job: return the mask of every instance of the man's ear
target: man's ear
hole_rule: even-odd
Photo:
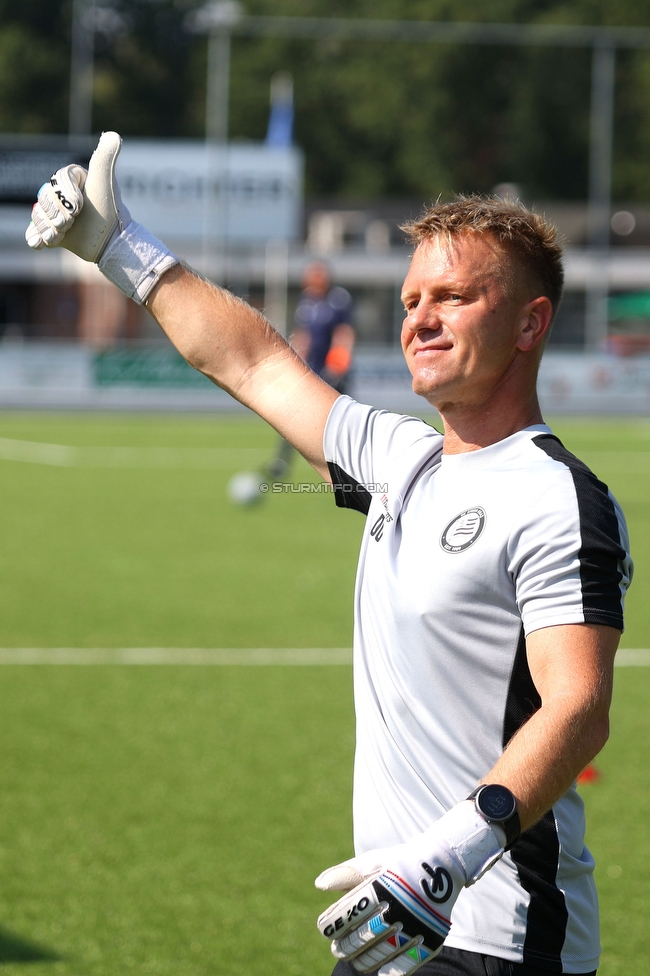
[[[522,318],[516,345],[519,350],[526,352],[532,350],[540,343],[550,328],[553,317],[553,308],[549,298],[542,296],[526,304],[522,312]]]

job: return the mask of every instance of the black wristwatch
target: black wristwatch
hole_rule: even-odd
[[[516,806],[516,800],[511,791],[502,785],[494,784],[488,784],[477,787],[466,799],[473,800],[477,811],[487,822],[497,824],[504,830],[506,837],[506,845],[505,850],[509,850],[519,838],[521,831],[520,821]]]

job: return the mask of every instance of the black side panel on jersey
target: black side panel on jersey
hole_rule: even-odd
[[[334,490],[335,502],[338,507],[352,509],[367,515],[370,507],[371,499],[371,493],[350,475],[345,472],[340,466],[333,462],[327,462]]]
[[[523,964],[545,968],[552,972],[562,973],[561,953],[564,943],[568,918],[564,895],[555,884],[559,853],[559,843],[553,814],[550,810],[538,823],[523,833],[509,852],[517,868],[521,884],[530,896],[523,952]],[[509,685],[504,720],[503,745],[504,749],[517,730],[541,707],[541,699],[533,682],[527,659],[524,631],[522,626]]]
[[[566,465],[570,471],[574,482],[579,514],[582,544],[579,554],[584,616],[587,623],[608,625],[623,630],[623,620],[620,585],[622,577],[618,564],[625,559],[625,552],[621,545],[617,515],[606,485],[597,478],[586,465],[569,452],[555,436],[544,434],[533,438],[533,442],[553,459]]]
[[[518,730],[541,706],[541,699],[532,679],[528,665],[523,625],[520,630],[519,638],[506,699],[506,709],[504,718],[503,749]]]

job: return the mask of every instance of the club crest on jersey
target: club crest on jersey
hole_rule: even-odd
[[[477,507],[466,510],[458,515],[447,525],[440,538],[440,546],[447,552],[454,553],[461,552],[469,548],[481,535],[485,525],[486,517],[484,508]]]

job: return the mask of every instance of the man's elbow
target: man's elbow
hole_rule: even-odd
[[[592,754],[592,758],[600,752],[608,741],[610,730],[610,723],[608,710],[595,715],[592,719],[590,733],[590,741]]]

